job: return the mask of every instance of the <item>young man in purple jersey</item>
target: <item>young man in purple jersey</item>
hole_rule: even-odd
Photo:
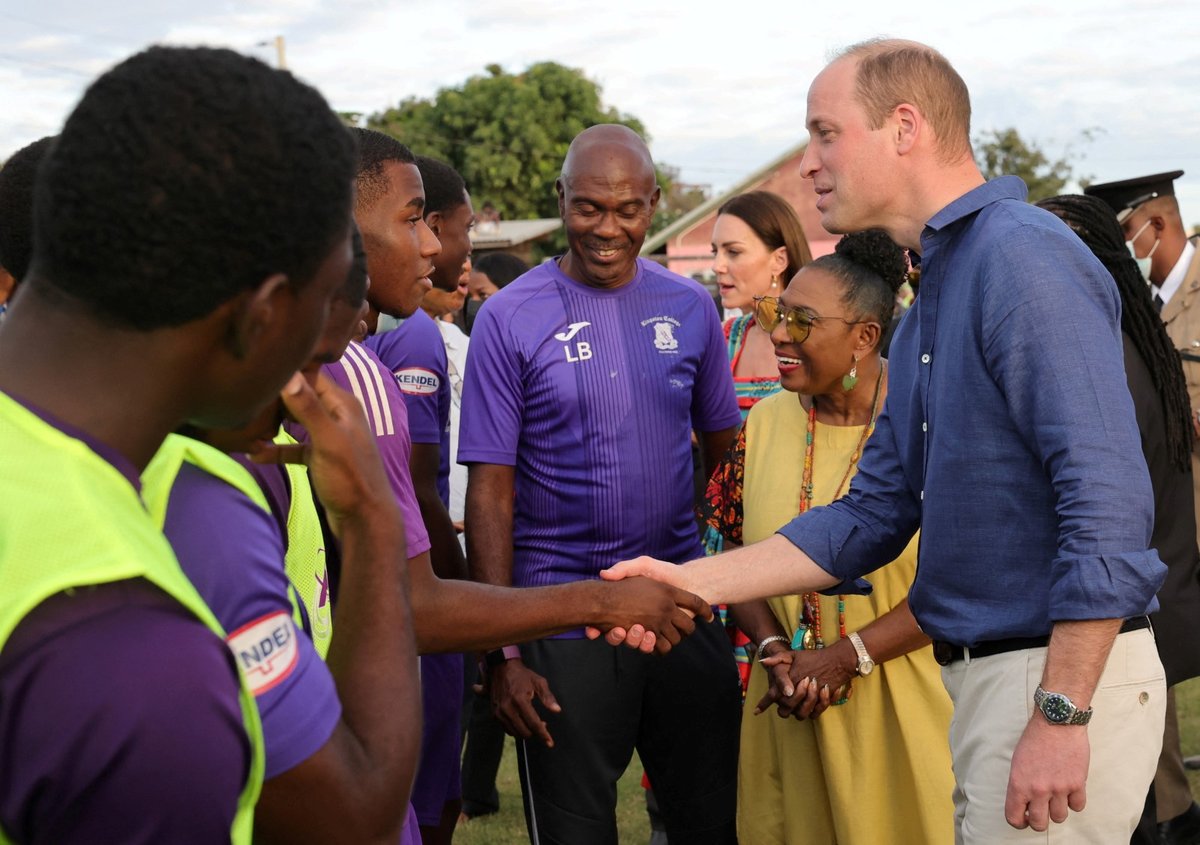
[[[605,125],[588,128],[571,143],[557,188],[570,251],[526,274],[488,299],[474,323],[465,384],[459,460],[470,465],[467,507],[468,554],[474,578],[488,583],[526,587],[593,582],[614,560],[655,549],[658,557],[681,562],[697,556],[700,546],[692,511],[691,431],[698,431],[710,467],[727,448],[739,419],[716,311],[703,287],[637,257],[659,197],[654,166],[644,142],[625,126]],[[636,748],[651,777],[672,842],[729,843],[733,841],[740,696],[736,669],[721,625],[709,622],[665,658],[656,659],[587,639],[581,629],[489,656],[494,707],[510,732],[525,739],[519,756],[530,836],[537,842],[616,843],[616,783]],[[545,721],[534,707],[535,698],[548,705]]]
[[[164,529],[185,571],[229,633],[229,644],[236,654],[246,654],[267,633],[286,645],[264,660],[244,668],[261,715],[266,749],[265,779],[255,818],[256,836],[264,841],[296,843],[342,841],[418,844],[421,840],[403,797],[412,786],[420,745],[420,693],[404,559],[426,551],[428,543],[414,500],[393,497],[375,445],[376,430],[362,418],[358,393],[343,392],[321,369],[340,360],[365,311],[366,266],[357,236],[355,262],[345,285],[331,305],[325,331],[303,372],[311,387],[296,383],[297,393],[283,396],[291,416],[303,429],[307,445],[299,449],[271,444],[285,411],[282,403],[267,408],[251,425],[236,431],[192,430],[190,435],[226,452],[254,452],[259,460],[303,459],[333,537],[325,538],[326,556],[339,560],[338,618],[325,663],[314,648],[310,621],[319,609],[304,604],[307,591],[292,590],[284,565],[292,504],[287,472],[278,463],[245,464],[266,495],[269,511],[252,502],[244,491],[194,465],[184,464],[171,489]],[[396,554],[399,545],[407,545],[407,555]],[[296,502],[315,511],[314,502]],[[292,623],[297,610],[303,625]]]
[[[400,260],[394,222],[421,227],[421,294],[430,288],[442,245],[428,225],[423,183],[414,156],[394,139],[379,132],[359,129],[359,191],[355,214],[363,233],[373,284],[369,297],[373,310],[404,321],[394,330],[373,334],[365,343],[384,363],[402,392],[412,444],[410,462],[411,478],[431,541],[430,556],[435,573],[441,578],[466,579],[466,565],[449,512],[449,433],[451,396],[446,352],[437,323],[408,296],[413,289],[395,282],[413,266]],[[431,845],[449,843],[457,816],[461,792],[459,780],[459,709],[463,694],[463,660],[460,654],[423,655],[421,665],[425,723],[421,766],[413,796],[424,839]]]
[[[60,509],[21,515],[25,491],[8,490],[0,518],[0,550],[35,529],[42,538],[41,570],[73,565],[55,550],[67,548],[84,510],[118,520],[107,526],[97,519],[88,555],[109,556],[106,573],[131,565],[130,549],[141,548],[140,571],[161,575],[177,565],[164,541],[151,548],[156,529],[137,498],[138,476],[169,432],[184,422],[234,426],[253,416],[308,358],[348,268],[353,142],[317,92],[284,73],[227,50],[152,48],[116,66],[90,86],[39,170],[35,190],[35,233],[32,265],[0,333],[0,383],[6,423],[40,431],[41,451],[71,454],[71,472],[98,466],[91,502],[65,479],[43,478],[37,484],[59,485]],[[184,604],[182,588],[159,589],[148,577],[100,579],[52,595],[27,614],[8,635],[0,655],[0,836],[17,842],[229,842],[240,795],[258,793],[247,781],[257,721],[243,723],[237,669],[221,637]],[[21,586],[10,566],[23,566],[0,553],[0,583],[9,602]],[[33,457],[0,453],[0,480],[9,479],[10,462]],[[250,841],[241,827],[234,840]]]

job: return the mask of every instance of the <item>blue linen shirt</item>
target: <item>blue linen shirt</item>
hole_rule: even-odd
[[[933,638],[968,646],[995,639],[1046,635],[1056,621],[1131,617],[1152,610],[1167,569],[1149,545],[1153,519],[1152,493],[1123,367],[1119,296],[1112,278],[1076,236],[1054,216],[1024,202],[1026,188],[1017,177],[1002,177],[967,193],[937,213],[922,232],[922,277],[919,297],[897,329],[891,348],[888,397],[848,495],[831,505],[809,511],[779,531],[828,572],[846,581],[840,589],[854,592],[853,580],[895,558],[920,526],[922,534],[910,605],[922,629]]]

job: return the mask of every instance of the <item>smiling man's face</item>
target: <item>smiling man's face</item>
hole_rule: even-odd
[[[619,143],[597,143],[574,155],[570,169],[556,182],[560,213],[564,222],[570,251],[562,265],[563,272],[580,282],[597,287],[618,287],[631,281],[636,274],[638,256],[657,205],[660,193],[653,168],[645,157]]]

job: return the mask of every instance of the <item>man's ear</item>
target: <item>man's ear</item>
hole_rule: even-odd
[[[661,186],[656,184],[655,189],[651,197],[649,207],[649,214],[653,216],[661,197]]]
[[[565,219],[565,188],[561,177],[555,180],[555,189],[557,196],[558,207],[560,219]]]
[[[440,227],[444,221],[443,213],[440,211],[433,211],[425,215],[425,221],[427,225],[435,235],[440,237]]]
[[[916,107],[908,103],[902,103],[893,110],[891,118],[891,127],[894,137],[894,141],[897,153],[903,155],[910,153],[915,147],[922,133],[927,129],[922,115]]]
[[[240,360],[252,354],[264,337],[270,337],[280,328],[278,324],[291,313],[286,300],[293,298],[293,290],[286,275],[281,273],[269,276],[256,288],[244,291],[222,306],[229,309],[230,314],[227,346],[232,355]]]

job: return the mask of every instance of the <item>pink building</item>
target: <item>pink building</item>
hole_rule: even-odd
[[[654,236],[646,239],[641,255],[661,261],[671,270],[685,276],[706,275],[712,268],[711,236],[718,209],[729,197],[754,190],[767,190],[783,196],[796,209],[813,257],[831,253],[840,236],[829,234],[821,225],[812,181],[800,177],[800,161],[807,144],[802,143],[747,177],[720,195],[713,197]]]

